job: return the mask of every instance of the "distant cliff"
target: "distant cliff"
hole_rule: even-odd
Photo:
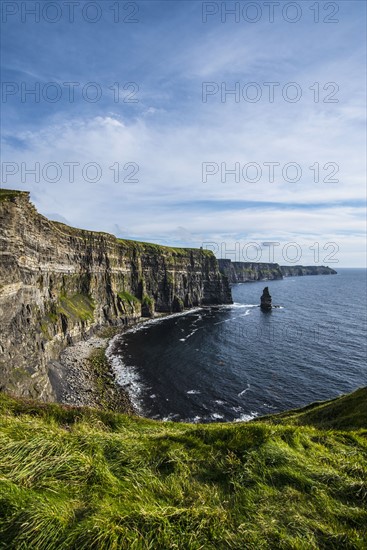
[[[283,277],[294,276],[321,275],[325,275],[338,274],[335,270],[325,266],[281,266]]]
[[[218,262],[220,271],[227,276],[230,283],[236,283],[256,281],[267,280],[273,280],[282,279],[283,275],[280,266],[275,263],[259,263],[237,262],[233,262],[228,259],[219,259]]]
[[[212,252],[206,250],[173,248],[118,239],[112,235],[76,229],[48,219],[39,214],[29,200],[29,193],[14,191],[0,190],[0,316],[1,320],[0,343],[0,389],[7,389],[18,395],[36,397],[51,401],[54,397],[48,374],[48,362],[56,357],[67,344],[81,339],[101,326],[108,324],[127,324],[143,316],[152,316],[156,312],[176,312],[199,305],[231,303],[231,294],[227,279],[220,273],[217,261]]]
[[[230,283],[239,283],[255,281],[272,280],[278,280],[290,276],[321,275],[336,274],[336,271],[328,267],[322,266],[281,266],[277,263],[233,262],[229,259],[219,259],[218,262],[220,271],[227,277]]]

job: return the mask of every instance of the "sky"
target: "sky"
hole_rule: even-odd
[[[217,256],[239,261],[275,261],[281,264],[328,265],[332,267],[366,267],[366,80],[366,3],[362,1],[317,2],[309,1],[202,2],[197,0],[99,1],[1,1],[2,15],[1,187],[31,191],[31,200],[42,214],[77,227],[112,233],[119,237],[168,245],[211,248]]]

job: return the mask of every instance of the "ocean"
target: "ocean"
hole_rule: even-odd
[[[234,305],[202,308],[160,319],[151,320],[116,337],[110,344],[108,352],[117,380],[128,392],[139,413],[146,417],[163,420],[195,422],[244,421],[258,416],[303,406],[311,402],[329,399],[367,385],[367,350],[366,327],[367,271],[363,269],[338,269],[338,275],[293,277],[277,281],[264,281],[232,285]],[[266,314],[259,309],[260,297],[265,286],[268,286],[274,305],[281,306]]]

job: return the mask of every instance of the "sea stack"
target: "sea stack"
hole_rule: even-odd
[[[262,311],[270,311],[272,308],[272,300],[268,287],[265,287],[263,293],[261,297],[261,302],[260,306]]]

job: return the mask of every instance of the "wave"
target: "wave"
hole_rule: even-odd
[[[158,324],[174,318],[179,317],[185,316],[202,310],[204,308],[198,307],[180,312],[170,314],[159,317],[156,317],[140,323],[129,328],[122,333],[116,335],[111,341],[115,341],[121,338],[122,339],[125,334],[129,334],[139,332],[152,325]]]
[[[250,315],[251,313],[249,309],[247,309],[245,313],[240,315],[239,317],[244,317]]]
[[[173,421],[179,417],[179,415],[178,414],[170,413],[168,415],[162,418],[162,421],[165,422]]]
[[[185,418],[180,418],[180,414],[171,412],[162,417],[159,415],[155,415],[151,417],[156,420],[164,422],[176,422],[193,424],[202,423],[225,422],[229,421],[234,422],[248,422],[259,416],[259,413],[250,411],[250,413],[242,413],[237,417],[232,420],[226,420],[225,415],[217,412],[213,412],[208,415],[201,416],[197,415],[193,417]]]
[[[199,328],[197,328],[195,329],[184,338],[179,339],[179,341],[184,342],[199,330]]]
[[[247,422],[251,420],[252,420],[258,416],[258,413],[254,412],[249,413],[251,414],[243,414],[239,417],[235,419],[234,418],[234,422]]]
[[[106,351],[106,355],[117,383],[119,385],[127,392],[132,403],[137,412],[141,414],[144,413],[141,401],[142,393],[145,388],[144,384],[142,383],[136,368],[132,366],[127,366],[122,360],[120,356],[114,355],[110,346],[109,345]]]
[[[242,397],[250,388],[250,384],[247,384],[247,388],[246,388],[239,393],[238,392],[238,397]]]

